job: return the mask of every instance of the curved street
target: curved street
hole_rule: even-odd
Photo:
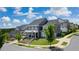
[[[79,34],[78,34],[74,36],[73,36],[70,43],[68,47],[64,48],[64,51],[79,51]]]
[[[29,48],[16,45],[15,44],[5,43],[2,48],[1,51],[50,51],[50,49],[49,49],[45,48],[47,49],[41,48]],[[65,51],[79,51],[79,34],[77,34],[73,36],[69,45],[70,46],[68,46],[62,50]],[[51,50],[54,51],[56,50]]]
[[[1,51],[51,51],[49,49],[37,48],[29,48],[20,46],[13,44],[5,43],[1,49]]]

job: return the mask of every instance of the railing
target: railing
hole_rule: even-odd
[[[25,30],[25,32],[38,32],[38,30]]]

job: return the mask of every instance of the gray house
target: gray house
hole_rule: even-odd
[[[75,28],[75,24],[71,23],[70,24],[70,28],[71,30]]]
[[[56,38],[59,34],[60,35],[61,30],[60,29],[60,24],[58,20],[56,19],[54,20],[49,20],[43,27],[44,30],[49,24],[54,24],[55,28],[55,33],[54,34]],[[43,31],[41,35],[43,37],[45,37],[45,35]]]
[[[43,25],[44,25],[48,22],[46,18],[43,18],[35,20],[33,22],[27,25],[26,26],[23,33],[26,34],[23,36],[26,36],[28,38],[40,38],[41,36],[41,32],[43,29]]]
[[[79,25],[78,27],[78,24],[75,24],[75,28],[78,29]]]
[[[62,32],[68,32],[69,28],[70,25],[68,20],[66,19],[58,19],[58,20],[60,24],[61,33]]]
[[[48,21],[43,27],[43,30],[45,28],[50,24],[54,24],[55,26],[55,34],[54,32],[55,36],[56,37],[60,36],[61,32],[68,32],[69,28],[69,21],[67,20],[58,18],[58,19]],[[44,33],[42,33],[42,36],[45,37]]]
[[[79,25],[78,27],[78,24],[70,23],[70,27],[69,27],[71,30],[76,29],[78,29]]]
[[[64,19],[60,19],[60,18],[52,20],[49,20],[49,21],[45,18],[39,18],[41,19],[37,19],[32,22],[29,24],[20,26],[16,28],[16,31],[21,33],[24,37],[29,38],[38,38],[45,37],[44,30],[43,32],[44,28],[45,28],[50,24],[54,24],[55,26],[55,34],[54,32],[55,36],[56,37],[60,36],[61,32],[68,32],[70,26],[71,26],[68,20]],[[77,25],[74,26],[77,27]],[[73,28],[73,25],[72,26]]]

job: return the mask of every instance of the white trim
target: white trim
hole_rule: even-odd
[[[26,30],[23,32],[39,32],[36,30]]]

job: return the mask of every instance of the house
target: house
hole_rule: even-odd
[[[69,28],[69,21],[67,20],[62,19],[58,18],[58,19],[48,21],[48,23],[43,26],[43,30],[45,28],[50,24],[54,24],[55,26],[55,34],[54,32],[55,37],[57,37],[61,35],[61,32],[68,32]],[[43,38],[45,36],[43,32],[42,34]]]
[[[18,32],[24,36],[27,35],[23,32],[26,30],[28,24],[27,24],[20,26],[16,27],[15,31]]]
[[[55,28],[55,34],[54,32],[55,37],[59,36],[61,31],[60,28],[60,24],[57,19],[53,20],[49,20],[43,27],[44,30],[49,24],[54,24]],[[41,35],[43,37],[45,37],[45,35],[43,31]]]
[[[50,24],[54,24],[55,26],[55,32],[54,33],[55,37],[56,37],[60,36],[61,32],[65,32],[65,33],[69,31],[70,28],[75,28],[76,27],[77,29],[78,25],[71,24],[67,19],[63,19],[57,18],[59,19],[48,20],[45,18],[39,18],[41,19],[37,19],[32,22],[29,24],[23,25],[16,28],[16,31],[21,33],[24,37],[29,38],[40,38],[45,37],[44,31],[42,31],[46,28],[48,28],[46,27]]]
[[[69,28],[69,21],[66,19],[62,19],[58,18],[58,20],[60,24],[60,28],[61,32],[68,32]]]
[[[75,27],[75,24],[71,23],[70,22],[70,27],[69,27],[72,31]]]
[[[78,24],[70,23],[70,24],[69,30],[72,31],[76,31],[74,30],[79,28]]]
[[[75,24],[75,28],[78,29],[79,25],[78,27],[78,24]]]
[[[42,19],[37,19],[32,22],[26,26],[25,30],[24,31],[26,37],[29,38],[40,38],[41,36],[41,32],[43,28],[43,24],[44,25],[48,22],[46,18],[40,18]]]

